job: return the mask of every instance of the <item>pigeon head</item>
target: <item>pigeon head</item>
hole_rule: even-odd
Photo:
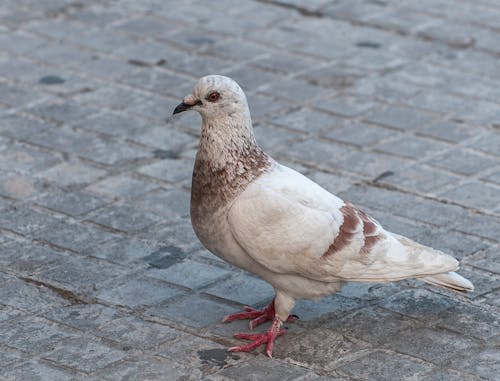
[[[177,114],[187,110],[191,110],[199,112],[204,120],[211,120],[229,118],[249,118],[250,114],[248,108],[246,97],[243,91],[235,81],[228,77],[217,75],[211,75],[200,78],[194,88],[193,93],[185,97],[182,102],[175,109],[173,114]]]

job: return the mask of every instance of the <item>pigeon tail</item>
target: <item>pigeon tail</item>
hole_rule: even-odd
[[[469,280],[454,272],[447,272],[449,273],[444,273],[428,276],[420,279],[428,283],[461,292],[465,292],[474,291],[474,286]]]

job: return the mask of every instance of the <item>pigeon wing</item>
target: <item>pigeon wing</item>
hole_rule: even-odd
[[[249,256],[273,272],[285,274],[297,274],[313,279],[329,282],[341,280],[362,281],[388,281],[453,271],[458,268],[458,262],[452,257],[404,238],[385,231],[381,225],[352,204],[346,203],[296,171],[277,164],[272,170],[256,179],[236,199],[229,210],[228,219],[231,231],[236,240]]]

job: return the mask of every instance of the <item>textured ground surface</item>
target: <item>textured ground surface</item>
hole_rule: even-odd
[[[447,381],[500,380],[500,4],[495,0],[451,0],[399,1],[395,0],[242,1],[144,1],[1,0],[0,15],[0,380],[443,380]],[[411,281],[387,285],[349,285],[342,293],[317,302],[300,302],[295,311],[302,321],[289,325],[288,334],[277,341],[274,360],[258,354],[227,354],[225,347],[237,343],[231,334],[247,328],[243,322],[221,325],[221,317],[246,305],[262,306],[272,298],[272,289],[262,281],[230,267],[204,250],[193,235],[188,217],[190,176],[200,125],[197,115],[185,115],[166,126],[165,119],[199,76],[216,72],[237,78],[248,94],[260,142],[274,157],[303,172],[331,190],[363,206],[390,229],[449,252],[462,260],[462,273],[476,283],[477,292],[465,297]]]

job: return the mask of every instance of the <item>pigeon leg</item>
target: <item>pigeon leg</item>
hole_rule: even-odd
[[[245,312],[237,313],[225,316],[222,321],[227,323],[235,320],[248,319],[252,319],[249,323],[249,327],[251,330],[257,326],[266,322],[274,319],[275,315],[275,300],[273,300],[266,308],[262,309],[256,309],[246,306],[244,308]],[[287,322],[292,321],[298,317],[294,315],[290,315],[287,320]]]
[[[285,334],[286,330],[285,328],[282,328],[283,323],[279,317],[275,316],[272,323],[270,328],[266,332],[258,334],[253,334],[241,333],[235,334],[235,337],[238,338],[251,341],[252,342],[246,345],[232,347],[227,350],[234,352],[248,352],[258,347],[263,344],[266,344],[266,352],[269,357],[272,358],[272,354],[274,343],[274,341],[277,337]]]

